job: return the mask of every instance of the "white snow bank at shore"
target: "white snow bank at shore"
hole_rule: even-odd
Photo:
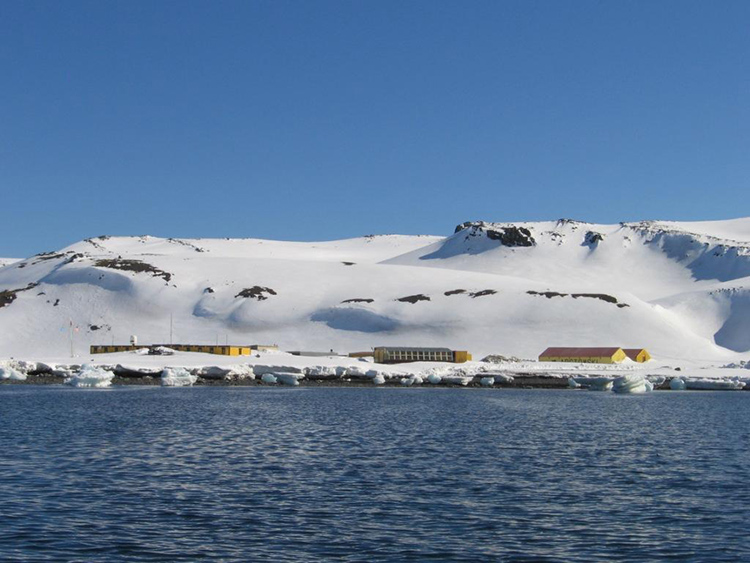
[[[195,384],[198,378],[198,376],[192,374],[183,368],[165,368],[161,375],[161,385],[165,387],[180,387],[191,386]]]
[[[695,379],[687,378],[685,381],[685,386],[687,390],[742,390],[746,385],[744,382],[736,380],[725,380]]]
[[[26,381],[27,375],[10,366],[6,365],[4,366],[0,366],[0,380],[5,380]]]
[[[86,388],[102,388],[109,387],[114,376],[112,372],[101,368],[89,365],[83,365],[81,369],[77,374],[67,378],[64,383],[73,387]]]

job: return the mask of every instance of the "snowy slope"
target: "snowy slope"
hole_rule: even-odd
[[[747,315],[750,307],[750,218],[729,221],[690,223],[659,222],[595,225],[571,221],[505,224],[476,222],[462,225],[449,237],[388,235],[319,243],[286,242],[252,239],[164,239],[152,237],[102,237],[81,241],[58,252],[41,255],[0,267],[0,357],[31,355],[37,357],[69,355],[71,321],[75,351],[83,355],[91,343],[126,342],[132,333],[142,342],[169,342],[171,320],[174,342],[278,343],[283,349],[354,351],[385,344],[449,346],[468,349],[478,356],[493,353],[533,358],[548,345],[646,346],[659,359],[687,358],[714,363],[734,359],[750,349]]]

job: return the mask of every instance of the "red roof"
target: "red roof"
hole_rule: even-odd
[[[620,348],[618,347],[548,347],[539,357],[545,356],[558,357],[612,357]]]
[[[636,360],[637,356],[642,352],[646,350],[642,348],[637,348],[639,349],[623,349],[623,350],[628,357],[633,360]]]

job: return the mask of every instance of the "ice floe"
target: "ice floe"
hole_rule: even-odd
[[[114,373],[99,367],[88,365],[83,365],[78,373],[67,378],[64,383],[73,387],[86,388],[84,387],[95,388],[102,388],[109,387],[114,376]]]
[[[166,368],[162,371],[161,378],[161,385],[167,387],[181,387],[194,385],[198,379],[198,376],[192,374],[184,368]]]

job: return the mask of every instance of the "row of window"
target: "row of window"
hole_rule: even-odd
[[[453,357],[452,353],[447,351],[443,352],[407,351],[386,351],[386,359],[397,360],[407,360],[418,361],[422,360],[429,361],[452,361]]]

